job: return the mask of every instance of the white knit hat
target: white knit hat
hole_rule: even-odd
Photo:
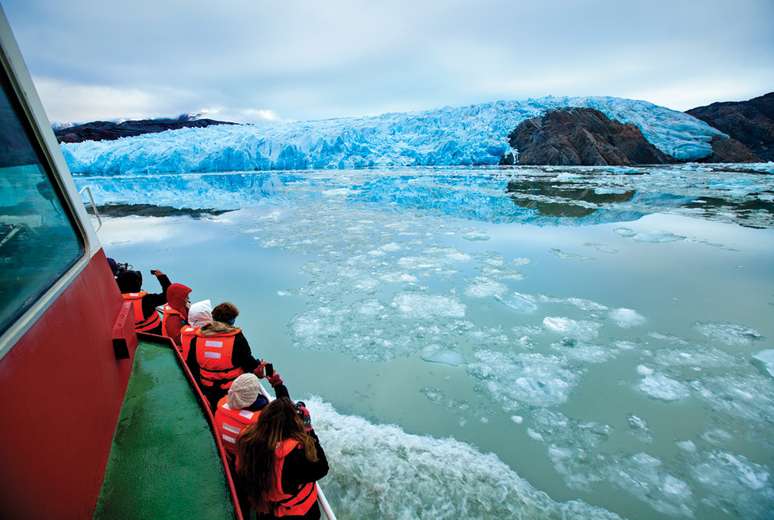
[[[234,380],[228,392],[228,405],[233,409],[240,409],[248,407],[256,401],[260,393],[260,385],[258,377],[252,373],[247,373],[239,376]]]
[[[188,314],[188,322],[195,327],[201,327],[212,321],[211,311],[212,311],[211,301],[208,299],[191,304]]]

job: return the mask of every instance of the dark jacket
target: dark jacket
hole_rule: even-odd
[[[142,303],[143,317],[146,318],[150,316],[156,309],[156,307],[164,305],[167,301],[167,297],[166,292],[171,283],[168,277],[164,274],[163,274],[156,277],[160,284],[162,289],[162,293],[147,293],[142,299]]]

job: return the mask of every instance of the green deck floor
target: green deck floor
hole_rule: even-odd
[[[227,519],[235,517],[221,462],[207,421],[173,353],[169,348],[142,341],[137,351],[131,376],[115,434],[103,485],[94,516],[95,519]]]

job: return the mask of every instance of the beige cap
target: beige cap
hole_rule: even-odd
[[[228,391],[228,405],[233,409],[240,409],[248,407],[256,401],[260,393],[260,383],[258,377],[252,373],[247,373],[239,376],[235,379]]]

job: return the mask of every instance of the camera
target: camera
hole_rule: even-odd
[[[274,371],[273,364],[271,363],[266,363],[265,368],[265,376],[270,377],[274,375]]]

